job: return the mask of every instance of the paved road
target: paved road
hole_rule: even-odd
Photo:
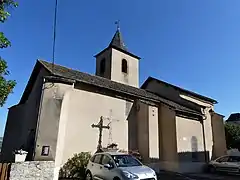
[[[239,180],[240,178],[240,176],[232,175],[227,175],[219,174],[215,175],[205,174],[196,174],[186,175],[170,173],[161,173],[159,176],[159,180]]]

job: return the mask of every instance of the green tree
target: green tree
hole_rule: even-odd
[[[7,80],[6,78],[9,74],[7,62],[0,56],[0,107],[2,107],[5,103],[9,94],[13,92],[13,88],[15,87],[16,83],[16,81],[14,80]],[[18,4],[13,0],[0,0],[0,22],[3,23],[7,20],[10,15],[10,10],[18,6]],[[8,47],[11,46],[11,42],[6,38],[3,32],[0,32],[0,49],[3,49]]]
[[[85,172],[88,162],[91,157],[91,154],[88,152],[80,152],[82,153],[74,154],[74,156],[70,159],[68,160],[60,170],[59,175],[59,177],[66,178],[84,178],[85,174]]]
[[[240,149],[240,125],[232,123],[225,123],[225,130],[226,138],[227,148],[230,149],[235,148]]]

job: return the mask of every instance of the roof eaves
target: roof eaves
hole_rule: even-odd
[[[135,58],[139,60],[142,58],[138,56],[133,54],[134,53],[131,53],[128,51],[122,49],[112,45],[110,46],[109,46],[97,54],[93,56],[95,57],[95,58],[99,56],[103,53],[111,48],[115,49],[130,56]]]
[[[36,64],[35,65],[28,81],[27,86],[26,86],[21,98],[19,102],[19,104],[21,104],[25,102],[28,97],[35,79],[37,78],[37,74],[38,74],[41,67],[41,65],[39,61],[37,60]]]

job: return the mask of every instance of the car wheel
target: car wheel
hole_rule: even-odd
[[[213,166],[209,166],[209,172],[211,173],[215,173],[216,172],[216,168]]]
[[[113,180],[120,180],[120,178],[116,177],[115,176]]]
[[[90,171],[89,170],[86,174],[85,180],[92,180],[92,175]]]

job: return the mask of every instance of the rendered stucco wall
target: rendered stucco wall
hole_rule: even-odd
[[[36,147],[34,160],[49,160],[47,161],[55,160],[57,142],[59,126],[60,113],[61,113],[62,100],[65,92],[72,89],[72,85],[70,85],[59,83],[53,83],[49,82],[44,84],[44,92],[43,92],[40,112],[38,124],[38,128],[36,142]],[[47,156],[42,156],[42,150],[43,146],[49,146],[49,155]]]
[[[165,105],[161,104],[158,109],[158,119],[160,136],[159,140],[160,146],[160,159],[163,161],[178,161],[177,154],[177,148],[176,129],[176,115],[174,110],[169,107]]]
[[[138,102],[138,110],[137,114],[136,119],[138,125],[137,126],[137,130],[138,134],[137,135],[137,139],[138,149],[141,155],[144,162],[148,162],[149,160],[149,117],[148,112],[149,114],[149,109],[148,105],[145,104],[139,101]]]
[[[97,55],[96,64],[96,75],[104,77],[112,80],[118,82],[136,87],[139,87],[139,60],[135,58],[117,50],[113,48],[107,50],[98,56]],[[124,58],[127,62],[127,73],[123,73],[122,70],[122,61]],[[100,71],[101,62],[104,58],[105,60],[105,71],[102,75]]]
[[[106,118],[111,118],[112,120],[111,127],[112,125],[112,136],[113,142],[117,143],[120,149],[128,150],[128,122],[127,120],[128,114],[126,114],[126,101],[121,99],[114,98],[109,96],[77,89],[73,89],[65,94],[63,99],[62,109],[63,111],[60,116],[59,135],[58,139],[64,139],[63,143],[64,147],[62,154],[62,159],[58,159],[59,165],[65,163],[68,158],[72,157],[74,153],[89,151],[95,153],[98,142],[99,132],[98,128],[92,128],[91,125],[99,123],[100,116],[104,116],[104,125],[109,124],[109,119]],[[105,148],[109,142],[109,130],[105,129],[103,131],[102,144]],[[64,133],[60,133],[60,129]]]
[[[192,152],[195,152],[198,156],[198,154],[203,152],[204,150],[203,132],[201,123],[199,121],[195,120],[188,119],[181,117],[176,117],[177,137],[177,143],[179,158],[180,161],[193,161],[192,154]]]
[[[204,101],[200,101],[199,99],[191,97],[185,95],[181,95],[181,97],[188,100],[198,104],[206,107],[205,110],[205,116],[204,125],[205,135],[206,149],[209,153],[209,158],[210,160],[212,156],[213,140],[213,136],[212,129],[211,118],[212,118],[210,113],[209,111],[214,109],[214,108],[213,104]]]
[[[119,51],[115,49],[112,49],[112,53],[111,72],[111,80],[125,84],[127,84],[135,87],[139,87],[139,60],[133,57]],[[127,74],[123,73],[121,68],[122,66],[122,59],[126,59],[128,64],[128,72]]]
[[[150,160],[155,161],[159,160],[159,153],[160,155],[159,148],[159,135],[160,135],[159,131],[158,114],[158,107],[148,106],[149,126],[148,124],[149,132],[149,156]]]
[[[107,78],[107,79],[111,79],[111,78],[111,52],[113,50],[109,49],[107,50],[103,53],[99,55],[96,59],[96,73],[94,73],[98,76],[101,76]],[[101,66],[101,61],[104,60],[105,58],[105,71],[102,75],[100,70]]]
[[[139,151],[142,157],[144,162],[146,163],[159,161],[159,155],[160,151],[159,146],[159,136],[158,113],[158,108],[156,107],[151,106],[140,101],[136,101],[133,107],[135,107],[134,108],[131,115],[130,113],[129,121],[131,122],[129,128],[129,140],[131,143],[132,147],[130,147],[130,149]],[[135,114],[134,116],[132,115]]]
[[[211,120],[213,131],[213,156],[212,158],[214,159],[221,156],[226,155],[227,150],[226,143],[225,131],[224,124],[223,116],[218,114],[214,112],[212,114],[212,120]]]

